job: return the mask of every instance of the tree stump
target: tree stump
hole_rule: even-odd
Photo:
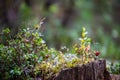
[[[54,78],[48,80],[112,80],[109,73],[106,69],[106,61],[104,60],[96,60],[96,61],[88,63],[84,65],[84,64],[80,66],[78,66],[68,69],[63,70],[58,73]]]
[[[80,66],[80,65],[75,67],[62,70],[55,76],[47,80],[120,80],[119,78],[114,78],[116,79],[110,78],[114,76],[109,75],[111,74],[106,70],[106,61],[104,60],[95,60],[95,61],[85,64],[84,64]],[[39,78],[35,78],[32,80],[45,80],[43,76],[42,79],[40,76]]]

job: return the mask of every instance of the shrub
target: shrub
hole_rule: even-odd
[[[34,28],[36,29],[31,30],[29,28],[25,29],[24,29],[13,38],[15,39],[11,38],[9,39],[11,40],[6,40],[6,43],[8,44],[0,44],[0,70],[1,74],[0,72],[0,77],[2,77],[2,79],[15,79],[15,78],[19,79],[23,79],[23,78],[25,79],[31,76],[33,76],[33,71],[36,63],[41,62],[41,61],[46,59],[45,56],[48,51],[48,49],[46,45],[44,40],[42,38],[40,32],[39,34],[39,29]],[[10,30],[8,28],[4,30],[3,30],[2,34],[3,32],[2,38],[4,34],[4,38],[8,33],[9,35]]]

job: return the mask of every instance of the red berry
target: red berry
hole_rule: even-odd
[[[100,52],[96,51],[95,54],[97,56],[99,56]]]

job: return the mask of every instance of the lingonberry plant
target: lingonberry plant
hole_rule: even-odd
[[[107,66],[108,71],[112,74],[120,74],[120,63],[112,63]]]
[[[91,40],[92,42],[91,38],[88,38],[87,34],[89,33],[85,31],[87,30],[83,27],[82,29],[81,38],[78,40],[80,40],[80,44],[76,44],[73,46],[75,53],[77,53],[80,58],[82,62],[83,63],[87,63],[92,61],[98,57],[100,53],[99,51],[95,51],[90,48],[91,44]]]
[[[3,79],[26,79],[34,75],[32,75],[34,72],[34,68],[37,63],[42,61],[46,59],[46,54],[48,53],[48,49],[46,45],[44,40],[42,39],[41,34],[38,30],[40,30],[35,28],[31,30],[28,28],[26,29],[24,29],[19,32],[15,37],[10,39],[11,40],[6,40],[6,43],[8,44],[3,45],[5,44],[0,44],[0,73],[1,71],[0,76]],[[10,31],[8,28],[2,31],[2,34],[3,32],[2,38],[4,34],[4,37],[11,32]]]

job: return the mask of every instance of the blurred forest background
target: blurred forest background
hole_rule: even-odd
[[[101,52],[101,56],[109,59],[116,60],[120,60],[120,0],[0,0],[0,31],[6,27],[10,28],[12,32],[11,34],[14,35],[19,31],[19,29],[26,27],[32,27],[39,23],[42,18],[46,18],[44,21],[44,23],[41,28],[41,33],[45,36],[43,37],[49,47],[54,47],[59,50],[62,46],[67,46],[65,47],[71,48],[73,44],[78,43],[81,32],[82,27],[86,27],[87,31],[88,31],[89,35],[92,39],[93,45],[92,43],[92,48],[94,48]]]

